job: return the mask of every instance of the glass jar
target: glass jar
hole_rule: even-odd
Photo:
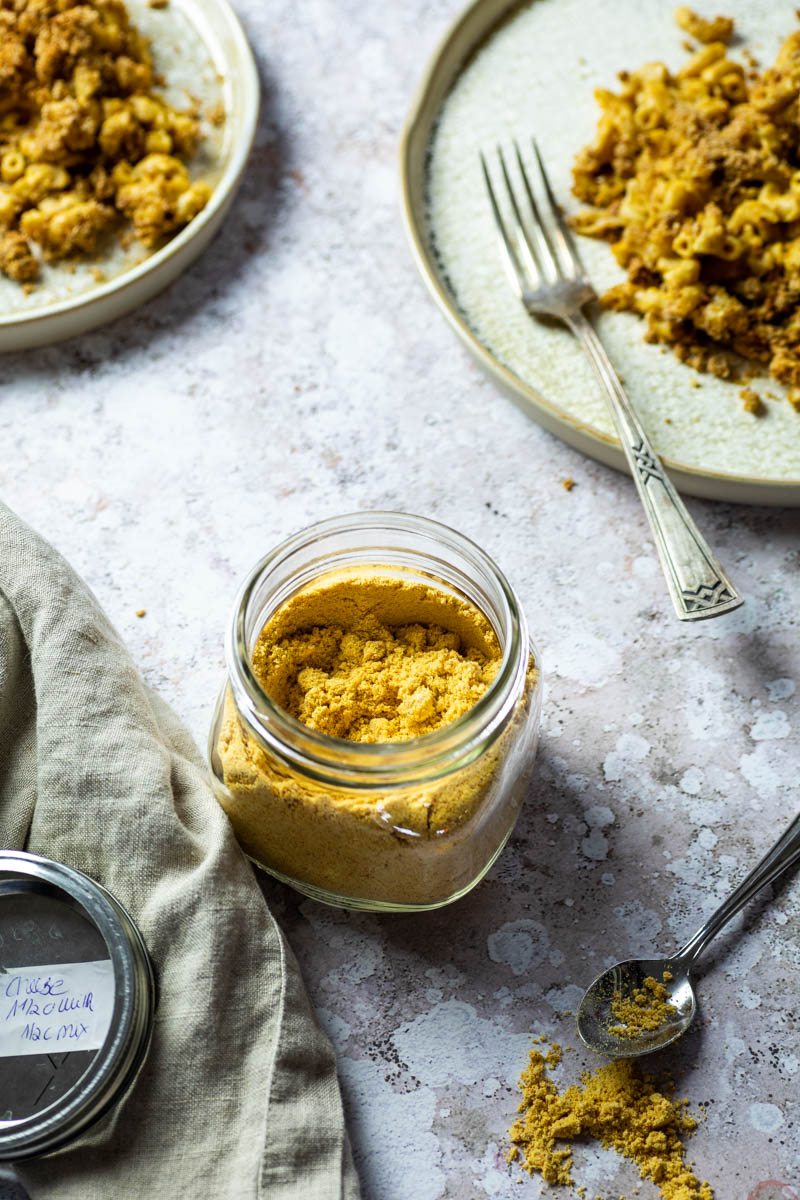
[[[445,526],[421,517],[389,512],[352,514],[313,525],[281,544],[253,568],[237,596],[226,641],[227,678],[218,701],[210,733],[209,757],[217,798],[228,815],[245,853],[268,872],[313,899],[342,907],[382,911],[406,911],[435,908],[458,899],[479,882],[500,853],[511,832],[523,802],[536,750],[541,699],[541,674],[520,604],[501,571],[475,543]],[[455,721],[413,740],[378,743],[354,742],[333,737],[302,724],[266,694],[252,669],[253,650],[264,625],[289,599],[322,579],[353,570],[371,570],[469,602],[489,621],[503,654],[496,675],[476,704]]]

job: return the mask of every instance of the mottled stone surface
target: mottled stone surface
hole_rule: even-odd
[[[337,1053],[366,1200],[477,1200],[541,1195],[542,1187],[503,1162],[530,1035],[541,1033],[575,1044],[570,1015],[583,985],[608,962],[634,953],[674,949],[740,878],[798,808],[798,515],[690,501],[692,511],[747,599],[739,613],[689,629],[673,620],[647,526],[629,480],[579,456],[538,428],[481,377],[434,308],[411,262],[398,215],[396,157],[400,127],[427,57],[458,8],[457,0],[407,0],[395,5],[240,0],[239,7],[259,58],[265,93],[257,148],[225,230],[193,269],[144,311],[77,342],[0,360],[0,495],[62,550],[89,581],[127,641],[143,674],[204,742],[223,668],[222,635],[237,581],[256,558],[305,523],[350,510],[393,507],[448,521],[483,545],[504,568],[523,600],[547,673],[543,733],[535,784],[513,840],[485,883],[458,905],[426,916],[381,918],[330,911],[266,883]],[[682,1074],[680,1092],[710,1108],[691,1145],[698,1171],[715,1185],[718,1200],[744,1200],[761,1180],[780,1180],[800,1193],[799,1042],[800,885],[791,879],[750,907],[708,954],[700,989],[702,1021],[663,1062]],[[604,1200],[634,1194],[635,1172],[608,1152],[577,1149],[575,1179]],[[588,1056],[569,1055],[558,1078],[573,1079]]]

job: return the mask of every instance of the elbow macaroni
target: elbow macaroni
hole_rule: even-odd
[[[128,217],[139,240],[149,248],[189,222],[207,203],[212,190],[204,183],[191,181],[183,160],[194,154],[200,131],[196,114],[176,110],[151,91],[155,82],[148,44],[131,23],[123,0],[18,0],[0,8],[0,76],[3,82],[0,109],[0,271],[28,286],[36,278],[40,264],[31,242],[45,260],[94,252],[99,236]]]
[[[579,233],[608,240],[618,261],[627,271],[627,281],[611,289],[602,300],[609,307],[636,312],[647,320],[646,339],[670,344],[679,358],[696,368],[728,377],[737,370],[738,356],[759,363],[790,388],[800,388],[800,173],[795,164],[800,160],[800,32],[785,41],[773,66],[760,76],[728,58],[725,44],[734,29],[727,17],[707,21],[682,8],[675,15],[682,28],[704,44],[675,75],[659,62],[622,75],[620,92],[596,91],[601,113],[595,141],[577,155],[573,170],[575,195],[590,205],[572,221]]]

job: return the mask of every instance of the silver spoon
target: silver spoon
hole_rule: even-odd
[[[742,907],[762,888],[800,859],[800,815],[798,815],[749,875],[677,953],[670,958],[623,961],[609,968],[596,978],[584,994],[576,1014],[578,1034],[589,1049],[613,1058],[630,1058],[653,1052],[676,1040],[691,1025],[696,1009],[696,999],[690,976],[696,960],[713,938]],[[610,1010],[615,992],[629,997],[649,977],[665,984],[668,1004],[676,1010],[657,1029],[637,1031],[634,1037],[611,1033],[611,1027],[620,1024]]]

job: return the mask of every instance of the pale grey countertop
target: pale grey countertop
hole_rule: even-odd
[[[544,661],[546,688],[537,778],[514,838],[486,881],[461,903],[434,914],[383,919],[322,908],[270,883],[265,887],[301,962],[307,983],[338,1052],[355,1153],[367,1200],[477,1200],[541,1195],[541,1185],[506,1165],[507,1136],[531,1033],[574,1042],[570,1015],[582,986],[609,960],[677,945],[738,880],[798,808],[799,514],[690,501],[690,508],[747,599],[743,610],[690,629],[673,619],[648,531],[630,480],[580,456],[538,428],[479,374],[431,303],[412,263],[399,218],[396,160],[399,130],[425,62],[459,6],[458,0],[401,0],[388,4],[237,0],[260,63],[265,97],[256,146],[241,193],[217,241],[185,276],[143,311],[73,343],[0,359],[0,495],[59,548],[90,583],[129,644],[146,681],[171,703],[203,745],[223,670],[222,635],[237,581],[258,556],[306,523],[351,510],[385,508],[423,513],[463,530],[494,555],[519,592]],[[798,995],[800,891],[796,878],[751,907],[709,954],[701,986],[702,1022],[669,1058],[692,1105],[706,1101],[709,1114],[691,1143],[691,1155],[721,1200],[744,1200],[761,1181],[778,1180],[800,1192]],[[632,1195],[635,1171],[607,1151],[576,1149],[575,1181],[605,1198]],[[638,1196],[652,1200],[657,1190],[642,1182]],[[587,1060],[576,1054],[562,1080]]]

